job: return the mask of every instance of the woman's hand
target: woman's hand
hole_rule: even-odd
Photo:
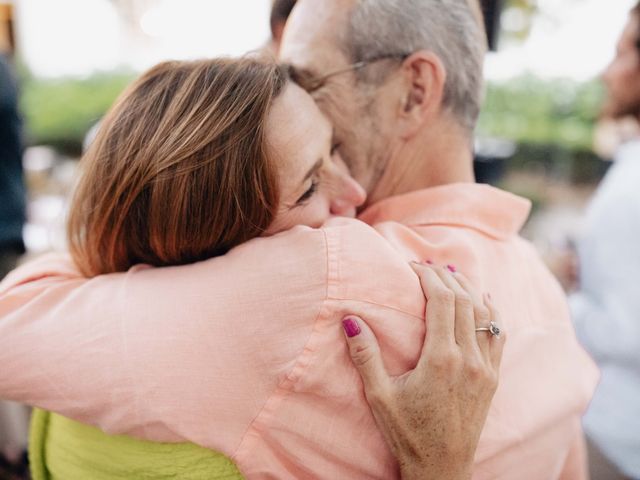
[[[476,331],[476,327],[488,327],[491,321],[499,323],[498,315],[487,296],[483,297],[474,291],[465,277],[442,268],[413,263],[413,267],[419,277],[426,300],[427,333],[421,354],[415,369],[397,377],[389,376],[384,366],[377,341],[373,333],[361,318],[346,316],[343,322],[351,357],[362,378],[366,397],[379,428],[400,465],[402,479],[422,479],[457,480],[470,478],[475,451],[498,380],[498,371],[505,339],[503,334],[496,336],[487,331]]]

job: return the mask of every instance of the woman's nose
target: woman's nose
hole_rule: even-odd
[[[337,186],[337,190],[332,200],[330,209],[332,215],[347,216],[355,216],[356,208],[362,205],[366,199],[366,192],[349,174],[340,174],[341,180]]]

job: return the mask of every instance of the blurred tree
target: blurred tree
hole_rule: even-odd
[[[49,145],[71,155],[77,155],[81,152],[83,139],[89,129],[101,118],[128,83],[135,77],[134,73],[100,73],[84,79],[67,79],[46,80],[31,78],[23,79],[21,94],[21,107],[25,117],[26,137],[28,145]]]
[[[529,74],[502,83],[494,82],[488,84],[487,93],[480,120],[478,130],[481,135],[502,137],[521,143],[546,144],[554,144],[577,150],[590,150],[592,145],[593,127],[598,116],[602,97],[602,87],[598,81],[583,83],[564,79],[544,80]]]
[[[597,182],[605,172],[607,166],[593,151],[593,137],[595,121],[598,117],[603,94],[601,84],[596,80],[587,83],[563,79],[545,80],[529,74],[503,82],[492,82],[487,85],[487,93],[477,132],[480,138],[496,138],[514,141],[517,146],[515,154],[507,163],[506,168],[518,170],[522,169],[545,172],[547,176],[572,182],[589,183]]]

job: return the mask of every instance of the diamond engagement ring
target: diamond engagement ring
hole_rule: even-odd
[[[501,332],[500,328],[499,327],[495,322],[491,321],[489,325],[490,326],[482,327],[478,327],[474,330],[477,332],[487,331],[488,332],[493,336],[499,336]]]

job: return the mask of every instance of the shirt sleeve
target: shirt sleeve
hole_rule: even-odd
[[[131,384],[122,382],[122,369],[112,361],[122,356],[121,343],[106,319],[114,318],[121,307],[123,275],[105,276],[88,281],[82,278],[68,257],[50,255],[26,265],[11,273],[2,283],[0,289],[0,365],[0,397],[52,410],[82,421],[101,417],[113,404],[130,405],[132,398]],[[108,418],[96,422],[111,425],[112,419]]]
[[[286,378],[305,345],[326,295],[326,246],[323,231],[300,227],[280,236],[250,241],[223,256],[188,266],[162,268],[136,267],[125,273],[106,275],[87,280],[79,276],[68,259],[53,256],[14,272],[0,287],[0,397],[48,409],[112,433],[122,433],[158,441],[188,440],[232,456],[244,433],[272,393]]]

